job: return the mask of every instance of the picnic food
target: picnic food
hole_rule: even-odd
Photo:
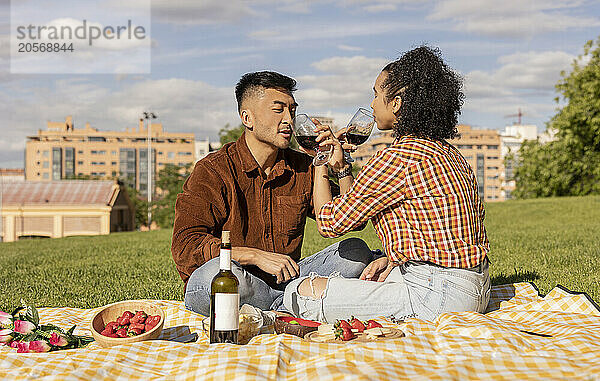
[[[321,326],[320,322],[298,318],[291,316],[280,316],[275,319],[274,326],[276,334],[280,334],[285,333],[294,335],[302,338],[308,333],[317,330],[317,328]]]
[[[100,333],[101,335],[116,338],[123,338],[135,336],[151,331],[160,322],[161,318],[159,315],[150,316],[143,311],[136,311],[135,314],[130,311],[124,311],[122,315],[114,321],[109,322]]]
[[[334,324],[321,324],[315,332],[310,332],[304,338],[311,341],[322,342],[351,341],[367,342],[375,340],[379,340],[387,338],[398,338],[404,335],[400,330],[393,328],[386,328],[376,321],[372,320],[364,322],[352,317],[349,321],[343,320],[339,320]]]
[[[350,324],[354,330],[355,329],[359,331],[357,332],[363,332],[365,329],[365,324],[359,320],[352,316],[350,320]]]
[[[382,326],[381,324],[371,319],[367,321],[366,329],[377,328],[381,328]]]
[[[238,291],[239,281],[231,270],[231,254],[230,231],[222,231],[222,237],[220,255],[220,271],[213,279],[211,285],[210,326],[210,343],[227,343],[238,344],[239,318],[239,295]]]

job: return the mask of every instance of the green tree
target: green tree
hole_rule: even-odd
[[[172,228],[174,221],[174,211],[176,198],[178,194],[182,192],[183,185],[190,173],[193,163],[183,166],[179,166],[171,164],[167,164],[159,171],[158,178],[156,185],[160,190],[160,195],[156,202],[152,204],[153,216],[153,220],[162,228]]]
[[[227,123],[218,133],[221,145],[223,145],[227,143],[235,141],[241,136],[245,129],[242,123],[236,127],[232,127]]]
[[[600,36],[597,41],[588,41],[584,47],[584,53],[575,60],[570,73],[561,72],[561,81],[555,86],[559,94],[555,99],[558,104],[561,100],[564,104],[546,126],[557,131],[557,140],[546,144],[536,141],[524,143],[519,151],[515,173],[516,187],[514,195],[520,198],[600,194]]]
[[[129,186],[125,186],[129,197],[135,208],[135,228],[138,229],[143,225],[147,225],[148,217],[148,203],[146,198],[139,193],[136,189]]]

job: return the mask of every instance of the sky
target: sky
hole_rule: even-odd
[[[101,46],[97,50],[79,51],[73,57],[85,57],[91,64],[107,57],[129,69],[107,74],[87,74],[77,70],[88,66],[74,60],[72,71],[61,74],[11,74],[10,59],[11,9],[9,0],[0,0],[0,168],[23,168],[26,137],[46,128],[46,121],[63,121],[67,115],[72,115],[77,129],[88,123],[101,130],[122,130],[136,125],[142,111],[154,111],[167,132],[194,132],[197,140],[218,141],[218,131],[226,124],[239,125],[233,87],[244,73],[260,70],[273,70],[294,77],[298,82],[297,100],[300,112],[334,117],[337,125],[344,126],[358,107],[369,107],[373,83],[382,68],[405,52],[422,44],[440,48],[444,61],[464,77],[465,102],[459,122],[477,128],[500,129],[515,122],[518,109],[523,111],[523,124],[535,124],[541,132],[557,109],[555,85],[560,79],[561,71],[568,71],[588,40],[596,40],[600,34],[600,1],[583,0],[371,0],[279,1],[205,0],[152,0],[148,23],[150,64],[137,71],[126,65],[139,59],[135,45]],[[99,25],[107,25],[115,9],[126,15],[146,10],[150,0],[63,0],[54,2],[53,12],[30,6],[38,23],[49,25],[60,21],[87,18]],[[41,60],[37,64],[47,72],[53,67]],[[20,5],[34,4],[36,0],[18,0]]]

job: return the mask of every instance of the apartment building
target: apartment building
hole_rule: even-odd
[[[448,141],[457,147],[469,163],[473,169],[477,178],[479,194],[482,199],[489,202],[499,201],[503,201],[500,175],[503,170],[503,159],[501,153],[501,144],[500,135],[497,130],[474,129],[467,125],[459,125],[458,128],[460,134],[460,138]],[[390,146],[394,139],[391,131],[382,131],[373,136],[369,141],[359,147],[359,149],[352,155],[355,160],[357,165],[361,166],[365,164],[368,159],[378,151]]]
[[[148,182],[148,130],[141,119],[137,127],[129,128],[124,131],[100,131],[86,123],[83,128],[76,128],[70,115],[64,122],[48,122],[46,130],[38,130],[37,135],[27,137],[25,160],[25,179],[32,181],[54,181],[64,179],[71,179],[83,176],[90,176],[100,179],[120,178],[129,186],[133,187],[143,194],[147,194]],[[195,152],[194,133],[173,133],[165,132],[161,123],[150,123],[151,145],[151,164],[154,181],[159,170],[167,164],[183,165],[194,162]],[[152,181],[154,192],[156,182]]]

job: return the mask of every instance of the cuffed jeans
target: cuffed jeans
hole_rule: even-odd
[[[322,276],[330,276],[333,272],[346,278],[358,278],[364,269],[378,254],[370,250],[365,242],[357,238],[350,238],[334,244],[317,253],[310,256],[298,262],[300,273],[299,277],[304,277],[312,273]],[[239,287],[240,303],[252,305],[263,310],[284,310],[283,299],[285,284],[278,285],[280,289],[272,287],[263,280],[235,261],[232,261],[232,271],[240,282]],[[194,271],[189,279],[186,290],[184,300],[186,308],[192,311],[208,316],[210,312],[210,289],[212,280],[219,270],[219,257],[210,260]]]
[[[284,306],[297,317],[331,323],[338,319],[347,319],[351,316],[364,320],[381,316],[390,316],[399,320],[413,317],[433,321],[440,313],[468,311],[484,312],[489,301],[491,285],[488,270],[489,266],[486,258],[482,264],[471,269],[445,268],[427,262],[409,261],[393,269],[384,282],[369,281],[354,279],[345,279],[339,276],[330,276],[323,294],[318,298],[300,295],[297,288],[303,280],[311,277],[300,277],[287,284],[284,295]]]

